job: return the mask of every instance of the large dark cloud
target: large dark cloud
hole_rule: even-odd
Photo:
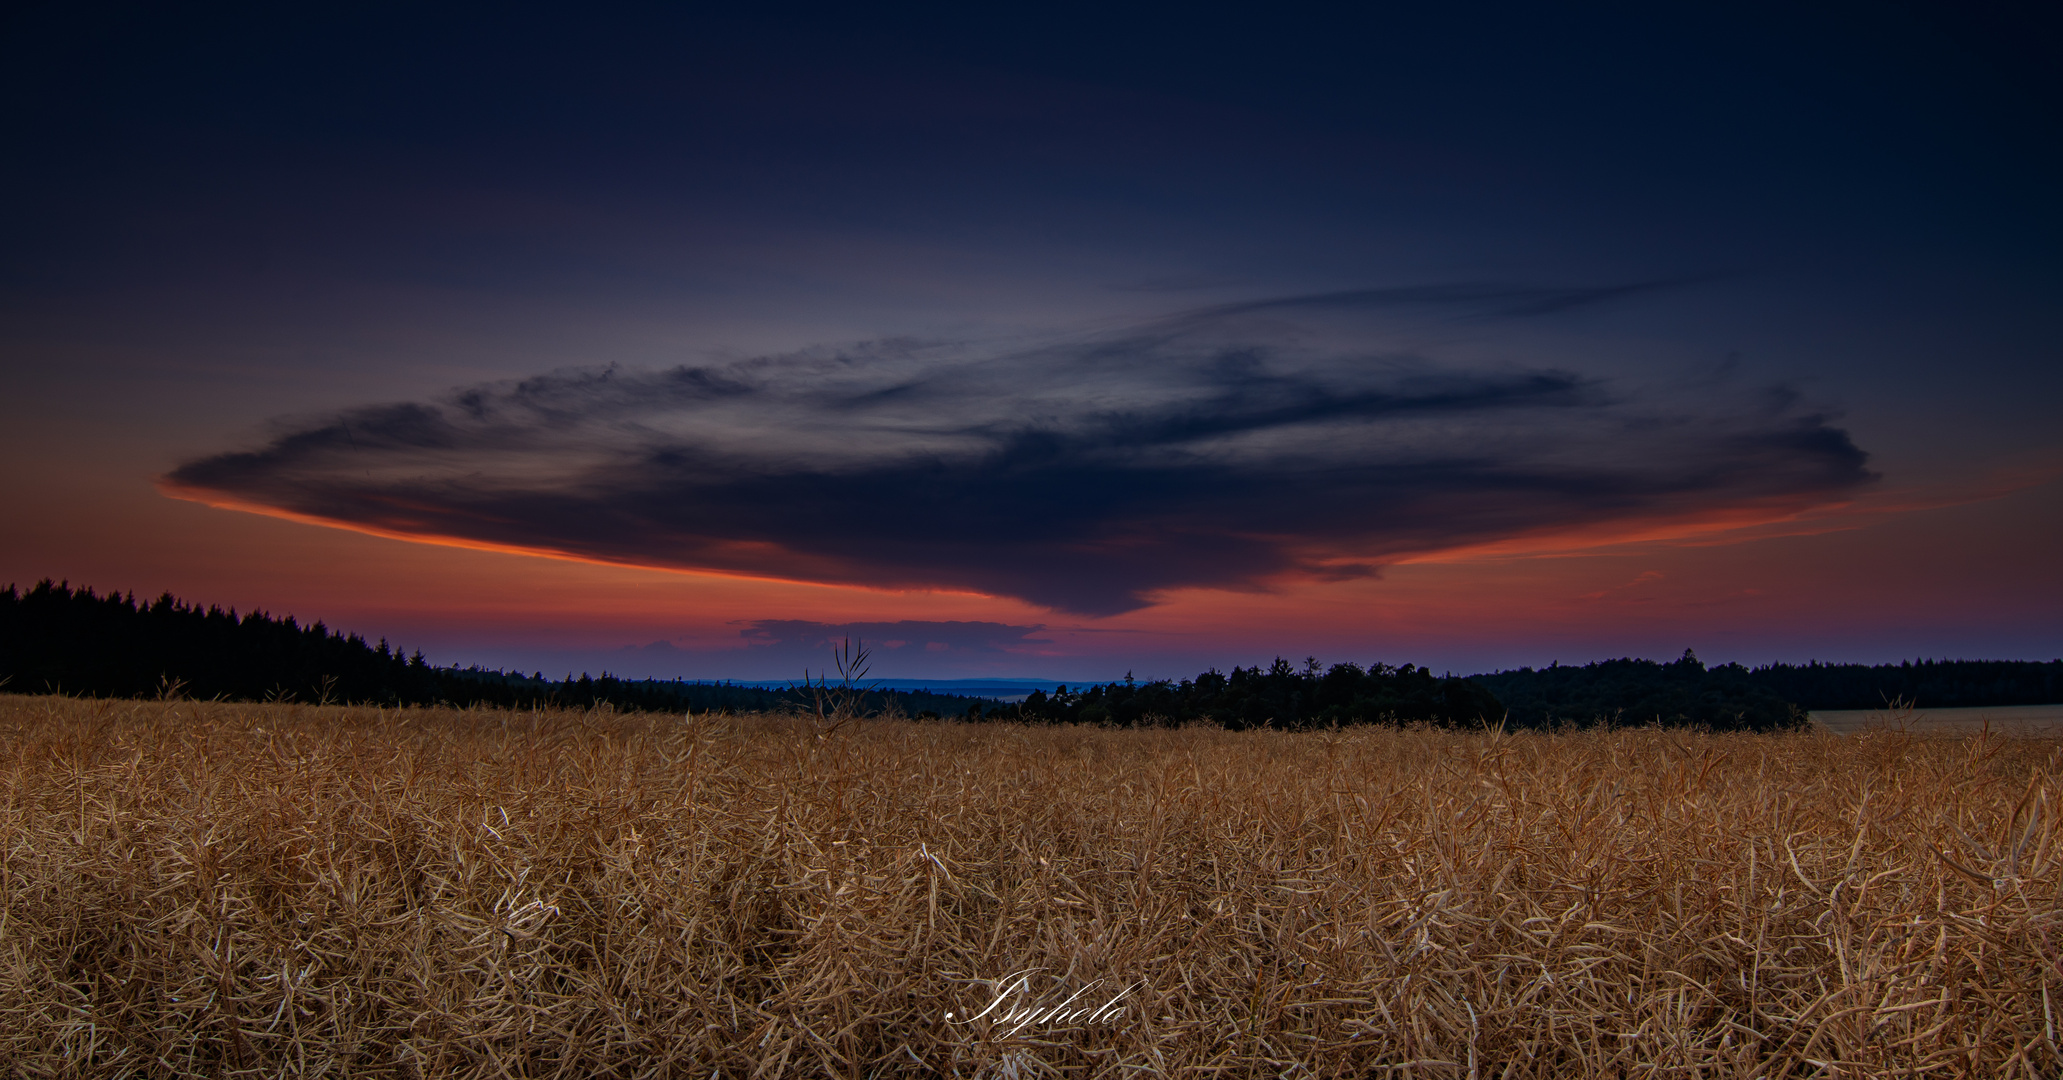
[[[167,487],[410,535],[453,537],[637,564],[899,588],[969,589],[1090,615],[1125,612],[1174,587],[1252,588],[1295,576],[1361,577],[1402,556],[1562,529],[1708,516],[1754,508],[1782,514],[1838,498],[1872,478],[1847,435],[1782,392],[1718,384],[1633,386],[1548,368],[1456,366],[1372,347],[1365,314],[1411,306],[1503,319],[1536,316],[1621,298],[1642,286],[1587,290],[1453,286],[1298,297],[1212,308],[1097,337],[1009,348],[903,340],[670,370],[581,370],[468,388],[437,402],[375,406],[284,425],[265,447],[188,462],[166,477]]]

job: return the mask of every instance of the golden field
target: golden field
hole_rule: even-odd
[[[1364,728],[1306,733],[1044,728],[871,720],[828,731],[804,718],[505,712],[2,697],[0,716],[0,1073],[19,1076],[1386,1076],[1409,1077],[2057,1076],[2063,989],[2063,837],[2056,836],[2063,740],[1906,734],[1715,735],[1653,729],[1548,735]],[[1101,1011],[1050,1012],[1071,994]]]

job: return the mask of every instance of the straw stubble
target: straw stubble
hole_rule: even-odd
[[[827,738],[802,719],[76,700],[0,697],[0,1059],[24,1076],[1393,1075],[1403,1077],[2056,1075],[2062,987],[2055,740],[1868,735],[1712,735],[1654,729],[1510,735],[1376,727],[1308,733],[1087,729],[861,720]],[[1008,1012],[1075,994],[1117,1004],[1092,1018],[1003,1023]],[[1024,998],[969,1022],[1020,971]]]

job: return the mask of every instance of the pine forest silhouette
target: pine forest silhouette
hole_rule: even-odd
[[[926,717],[1078,723],[1130,727],[1201,722],[1229,728],[1306,728],[1365,722],[1542,727],[1649,724],[1763,731],[1797,729],[1811,710],[1880,708],[1896,703],[1935,708],[2027,705],[2063,702],[2063,661],[1910,661],[1894,665],[1824,664],[1707,667],[1688,650],[1674,662],[1622,659],[1458,677],[1411,665],[1291,662],[1202,673],[1190,679],[1116,682],[1037,692],[1018,704],[943,693],[852,690],[855,709]],[[490,669],[433,666],[421,655],[289,617],[187,604],[168,594],[149,601],[46,580],[27,590],[0,588],[0,690],[127,698],[169,696],[232,700],[517,707],[608,705],[642,711],[778,711],[811,707],[809,690],[710,682],[620,679],[605,673],[558,680]]]

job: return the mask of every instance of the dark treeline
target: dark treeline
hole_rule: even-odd
[[[771,711],[814,704],[808,692],[714,683],[581,677],[561,680],[481,669],[432,666],[420,655],[330,630],[324,624],[182,603],[168,594],[147,602],[46,580],[25,591],[7,585],[0,595],[0,689],[104,697],[182,696],[203,699],[514,707],[607,705],[649,711]],[[964,696],[921,693],[863,694],[854,703],[863,710],[880,711],[893,701],[900,709],[957,715],[984,702]]]
[[[1289,663],[1208,672],[1187,680],[1126,681],[1033,694],[1019,705],[926,691],[840,695],[848,707],[864,714],[894,709],[914,715],[1126,726],[1206,722],[1230,728],[1304,728],[1361,722],[1415,722],[1543,728],[1567,724],[1700,725],[1717,730],[1783,730],[1797,727],[1809,710],[1879,708],[1898,701],[1934,708],[2063,703],[2063,662],[1923,661],[1892,665],[1826,664],[1707,667],[1688,651],[1673,662],[1623,659],[1459,678],[1408,665]],[[24,592],[8,585],[0,596],[0,689],[108,697],[182,696],[205,699],[516,707],[609,705],[649,711],[774,711],[815,706],[806,689],[586,676],[561,680],[481,669],[431,666],[422,656],[286,617],[185,604],[168,595],[146,601],[45,581]]]
[[[1688,649],[1682,658],[1665,664],[1643,659],[1615,659],[1577,667],[1556,665],[1537,670],[1528,668],[1475,677],[1506,706],[1509,726],[1528,728],[1594,724],[1641,725],[1657,722],[1670,726],[1701,725],[1716,730],[1774,731],[1800,728],[1810,707],[1783,698],[1758,681],[1758,673],[1735,663],[1707,668]]]
[[[1923,708],[1990,707],[2063,702],[2063,661],[1925,661],[1888,665],[1777,664],[1750,669],[1735,663],[1707,668],[1688,649],[1681,659],[1668,663],[1631,659],[1537,669],[1527,668],[1474,677],[1505,703],[1514,726],[1543,727],[1565,722],[1583,724],[1596,722],[1702,724],[1718,729],[1768,730],[1792,726],[1799,715],[1814,710],[1882,708],[1900,702]]]
[[[1781,697],[1812,709],[1874,709],[1901,700],[1922,708],[1990,707],[2063,703],[2063,659],[2046,662],[2002,661],[1940,661],[1918,660],[1895,665],[1823,664],[1815,662],[1803,665],[1776,664],[1754,670],[1755,680]]]
[[[0,590],[0,659],[11,690],[130,698],[180,690],[191,697],[260,700],[267,698],[323,699],[387,703],[413,702],[433,697],[449,673],[430,667],[420,653],[408,657],[383,640],[374,647],[359,637],[335,633],[319,622],[301,626],[294,619],[184,604],[167,594],[152,602],[44,581],[28,591]]]
[[[1689,653],[1667,665],[1645,660],[1614,660],[1584,666],[1529,669],[1467,678],[1444,676],[1413,666],[1336,664],[1325,668],[1313,657],[1297,668],[1279,657],[1269,668],[1234,668],[1230,675],[1211,671],[1190,680],[1110,684],[1047,697],[1036,693],[1017,710],[1028,719],[1136,725],[1204,720],[1235,729],[1266,726],[1296,729],[1359,722],[1412,722],[1540,728],[1593,724],[1702,726],[1715,730],[1777,731],[1800,727],[1805,713],[1757,681],[1757,674],[1735,664],[1708,669]]]
[[[1504,710],[1496,698],[1477,683],[1466,678],[1441,677],[1409,664],[1396,668],[1379,662],[1365,669],[1351,662],[1322,667],[1314,657],[1298,668],[1278,657],[1270,667],[1234,668],[1229,674],[1211,671],[1180,681],[1124,682],[1092,686],[1071,692],[1063,685],[1051,696],[1035,691],[1014,712],[1027,720],[1137,726],[1203,721],[1234,729],[1273,727],[1294,729],[1362,722],[1494,723]]]
[[[988,706],[969,715],[1133,726],[1202,720],[1233,728],[1326,726],[1334,723],[1421,721],[1470,726],[1501,721],[1510,728],[1610,725],[1702,726],[1714,730],[1775,731],[1799,729],[1812,709],[1882,708],[1897,701],[1935,708],[2063,703],[2063,662],[1927,661],[1890,665],[1779,664],[1750,669],[1736,663],[1707,668],[1690,650],[1673,662],[1626,659],[1455,678],[1411,666],[1337,664],[1325,669],[1313,658],[1297,668],[1278,658],[1270,668],[1235,668],[1229,675],[1211,671],[1188,680],[1114,683],[1032,696],[1020,706]]]

